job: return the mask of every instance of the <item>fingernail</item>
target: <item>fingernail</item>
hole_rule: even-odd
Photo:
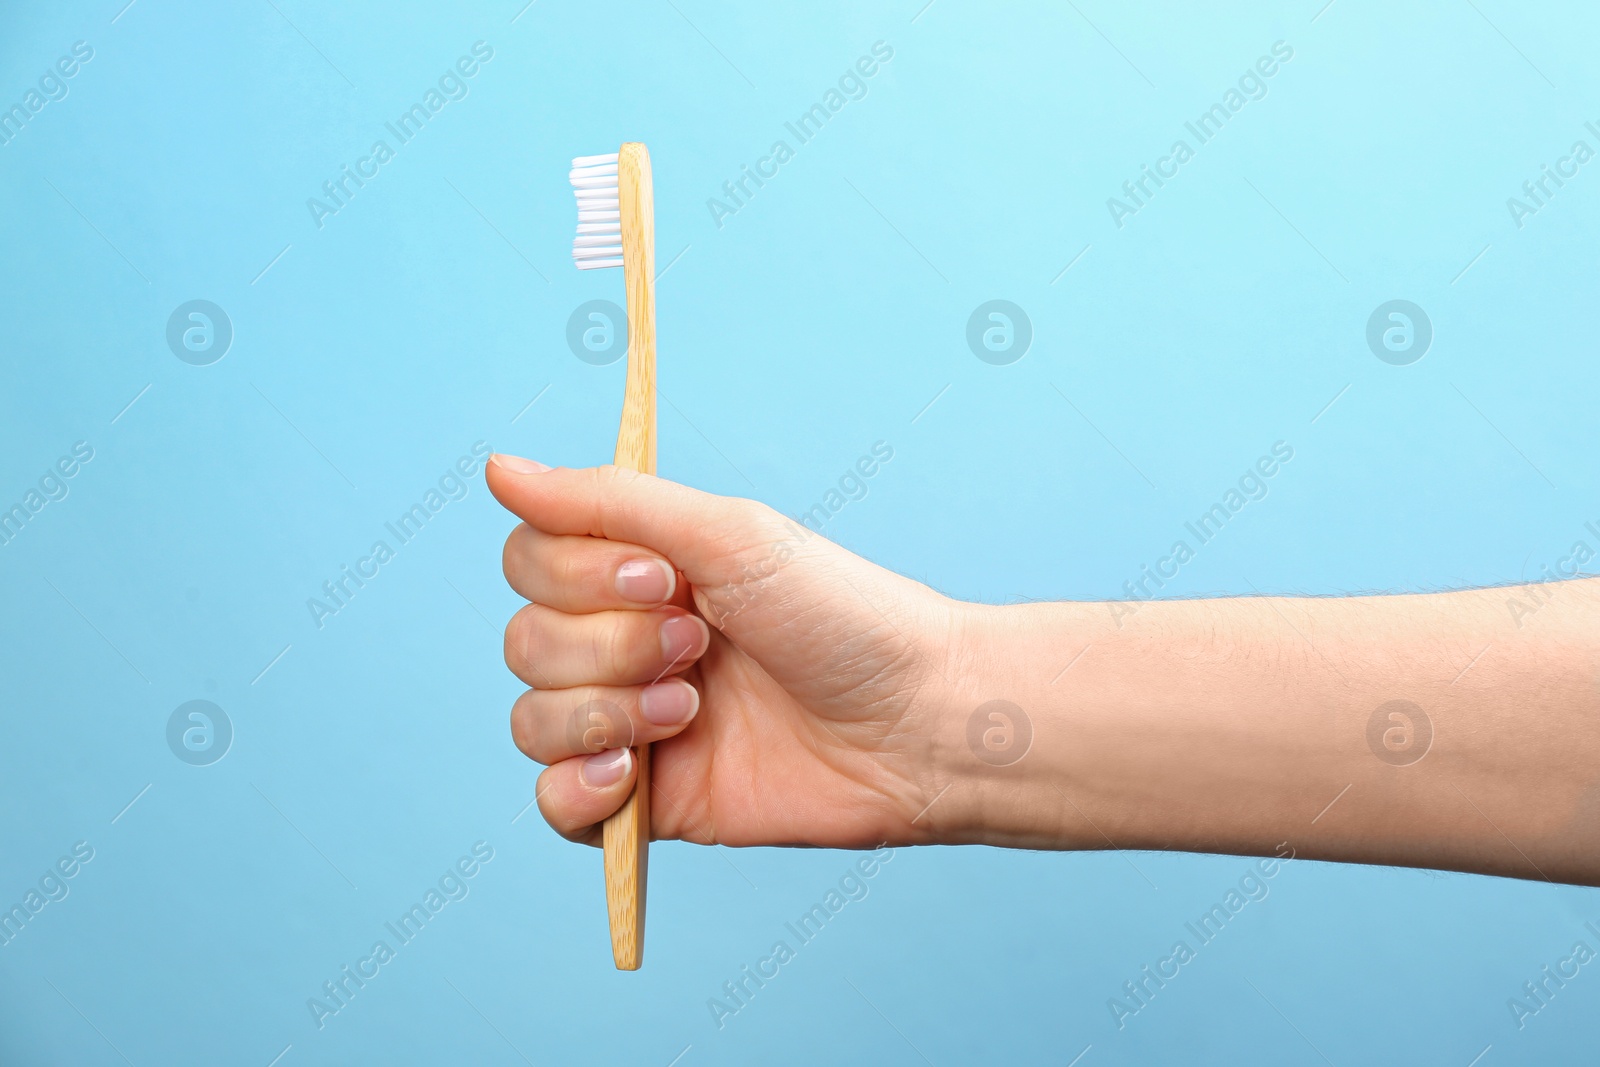
[[[620,748],[585,757],[580,770],[580,777],[584,784],[591,788],[602,788],[616,783],[626,776],[631,766],[631,750],[627,748]]]
[[[535,474],[550,471],[551,467],[536,461],[520,457],[502,454],[492,454],[489,460],[498,466],[512,473],[519,474]]]
[[[699,703],[698,691],[691,685],[679,679],[651,685],[642,690],[639,699],[641,716],[652,724],[666,726],[684,723],[693,718],[697,711]]]
[[[668,663],[676,664],[692,659],[703,653],[709,641],[709,631],[700,619],[691,615],[677,615],[663,621],[660,629],[662,652]]]
[[[672,596],[675,575],[667,564],[657,559],[639,559],[624,563],[618,568],[615,584],[618,594],[624,599],[633,603],[648,605],[662,603]]]

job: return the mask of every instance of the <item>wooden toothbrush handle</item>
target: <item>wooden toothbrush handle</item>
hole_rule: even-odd
[[[644,144],[632,142],[621,145],[617,164],[628,325],[627,380],[614,464],[653,475],[656,470],[654,251],[652,175],[648,152]],[[603,829],[605,883],[614,961],[619,970],[637,970],[642,962],[651,799],[649,745],[638,745],[633,749],[638,771],[634,790],[622,808],[605,821]]]

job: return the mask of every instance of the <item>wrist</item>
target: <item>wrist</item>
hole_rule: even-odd
[[[949,640],[942,661],[940,697],[931,703],[932,768],[928,784],[928,809],[912,826],[930,843],[1046,848],[1106,847],[1102,840],[1084,837],[1085,818],[1075,817],[1066,787],[1083,776],[1073,759],[1078,705],[1069,697],[1075,660],[1094,642],[1097,605],[1061,603],[1000,606],[950,601]]]

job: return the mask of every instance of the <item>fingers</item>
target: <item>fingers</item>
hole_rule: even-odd
[[[696,688],[679,678],[646,686],[629,688],[589,686],[553,691],[529,690],[512,707],[512,734],[520,750],[537,761],[552,764],[540,777],[537,798],[542,816],[559,833],[569,840],[600,845],[603,820],[621,807],[633,787],[637,768],[631,746],[662,740],[680,733],[694,718],[700,702]]]
[[[670,678],[651,685],[630,688],[589,686],[558,690],[531,689],[515,702],[511,714],[512,736],[518,748],[533,761],[549,765],[578,756],[592,754],[605,750],[656,742],[679,734],[693,720],[700,704],[697,690],[684,679]]]
[[[554,830],[569,840],[598,845],[601,841],[603,820],[621,808],[632,789],[636,774],[637,762],[629,748],[619,748],[594,755],[566,760],[550,767],[541,774],[536,795],[541,813]]]
[[[583,536],[552,535],[524,523],[517,526],[508,538],[503,553],[503,568],[510,586],[525,599],[566,613],[579,614],[626,608],[654,607],[672,600],[676,587],[676,571],[671,564],[652,551],[624,543]]]
[[[486,466],[487,484],[498,500],[532,527],[552,535],[579,535],[646,546],[670,560],[696,585],[719,585],[733,578],[740,552],[773,540],[785,528],[779,515],[755,502],[704,493],[678,484],[613,466],[577,470],[553,468],[515,457],[494,455]]]
[[[530,604],[519,610],[507,626],[504,642],[505,663],[522,681],[536,689],[566,689],[582,685],[628,686],[648,683],[683,670],[694,663],[708,648],[710,631],[702,619],[673,606],[647,611],[604,611],[591,614],[567,614],[539,604]]]

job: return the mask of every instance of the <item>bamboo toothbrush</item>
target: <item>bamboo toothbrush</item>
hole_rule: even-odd
[[[626,388],[614,461],[619,466],[650,474],[656,472],[654,245],[652,174],[646,145],[631,141],[612,154],[576,157],[569,176],[578,202],[578,225],[572,255],[579,269],[622,267],[625,281],[628,346]],[[619,970],[638,970],[642,961],[650,816],[650,746],[640,744],[633,749],[638,769],[634,790],[621,809],[605,821],[603,831],[605,884],[614,961]]]

